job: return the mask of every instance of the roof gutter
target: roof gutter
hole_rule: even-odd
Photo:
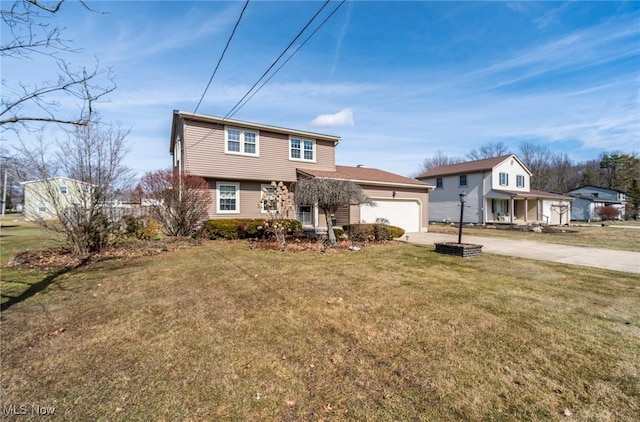
[[[298,168],[298,172],[310,177],[315,178],[322,178],[335,180],[350,181],[359,184],[371,185],[378,186],[399,187],[403,187],[417,189],[422,189],[431,190],[435,189],[435,186],[426,184],[422,185],[411,184],[407,183],[392,182],[374,181],[370,180],[352,179],[338,177],[316,176],[299,169]]]
[[[205,122],[215,124],[222,126],[228,125],[233,126],[239,126],[244,128],[268,131],[277,133],[295,135],[320,140],[330,141],[337,144],[341,141],[341,137],[332,135],[286,128],[263,124],[231,119],[227,119],[215,116],[211,116],[189,112],[179,111],[174,111],[174,115],[178,115],[184,119]]]

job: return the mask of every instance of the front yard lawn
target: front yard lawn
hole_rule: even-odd
[[[42,420],[31,412],[32,406],[54,407],[56,420],[349,420],[358,421],[495,419],[504,420],[635,420],[640,412],[640,276],[487,254],[476,259],[463,259],[434,253],[433,248],[399,244],[366,247],[358,252],[327,253],[311,252],[295,253],[250,249],[247,243],[208,242],[200,246],[140,258],[106,260],[60,274],[44,289],[1,312],[1,402],[5,419],[10,406],[28,406],[29,413],[19,420]]]

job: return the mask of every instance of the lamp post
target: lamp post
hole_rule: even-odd
[[[460,210],[461,208],[460,217],[459,229],[458,238],[458,244],[461,244],[462,230],[463,219],[464,205],[466,201],[467,192],[462,192],[459,194],[460,202]]]

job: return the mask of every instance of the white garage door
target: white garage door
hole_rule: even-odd
[[[407,232],[420,232],[420,206],[418,202],[414,201],[392,200],[383,200],[375,199],[377,206],[361,205],[360,216],[361,222],[370,223],[375,223],[377,218],[384,218],[388,220],[391,225],[403,228]]]

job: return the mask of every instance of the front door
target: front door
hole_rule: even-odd
[[[301,222],[303,227],[308,227],[306,228],[314,227],[314,213],[313,206],[307,205],[298,205],[296,211],[296,219]]]

